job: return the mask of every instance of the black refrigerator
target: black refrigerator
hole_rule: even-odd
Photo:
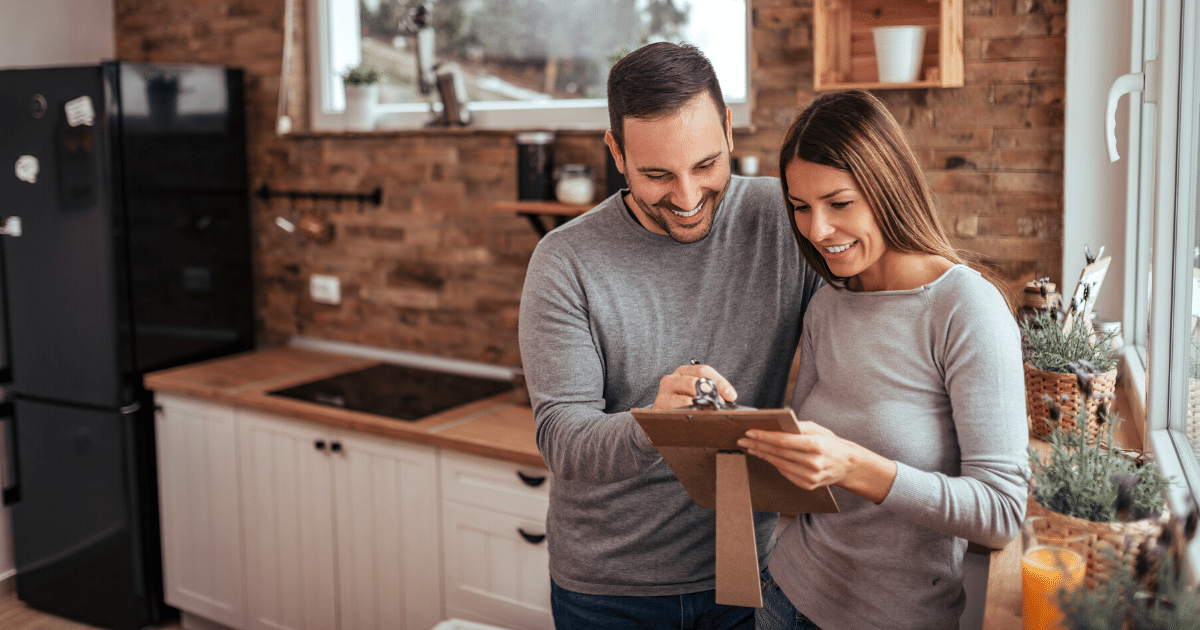
[[[167,65],[108,62],[93,66],[2,70],[0,74],[0,239],[2,269],[3,373],[9,374],[3,414],[8,447],[4,499],[12,508],[17,596],[30,607],[103,628],[122,630],[149,627],[178,614],[164,603],[154,440],[154,402],[141,383],[146,372],[251,349],[254,344],[243,72],[211,65]]]

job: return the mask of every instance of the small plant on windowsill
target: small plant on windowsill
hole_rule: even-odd
[[[362,63],[345,71],[341,76],[345,85],[350,86],[368,86],[378,84],[382,77],[381,71],[372,64]]]
[[[1116,333],[1112,331],[1093,333],[1089,323],[1077,317],[1068,329],[1062,323],[1075,309],[1074,302],[1064,311],[1059,304],[1035,309],[1031,317],[1020,324],[1025,368],[1027,412],[1031,422],[1030,437],[1045,439],[1051,428],[1042,420],[1050,416],[1042,395],[1048,395],[1063,407],[1063,417],[1068,421],[1073,418],[1081,401],[1088,410],[1089,436],[1094,438],[1099,428],[1097,412],[1099,403],[1082,393],[1073,374],[1081,368],[1089,370],[1092,390],[1097,393],[1108,394],[1114,392],[1117,373],[1112,341]]]
[[[347,128],[354,131],[369,131],[375,127],[379,88],[381,73],[379,69],[369,64],[364,63],[349,69],[341,75],[344,83]]]
[[[1059,607],[1063,614],[1063,626],[1069,630],[1174,630],[1186,628],[1200,628],[1200,595],[1189,583],[1186,546],[1195,537],[1200,515],[1191,500],[1186,518],[1180,519],[1173,514],[1167,516],[1157,539],[1145,539],[1137,548],[1132,571],[1119,571],[1093,589],[1060,590],[1057,595]]]
[[[1043,448],[1030,447],[1030,493],[1027,511],[1028,516],[1043,516],[1061,538],[1087,533],[1088,550],[1085,583],[1092,590],[1120,571],[1131,570],[1135,550],[1145,539],[1158,539],[1162,525],[1159,515],[1165,509],[1165,493],[1169,483],[1155,463],[1139,453],[1123,450],[1112,439],[1121,419],[1109,410],[1112,394],[1098,396],[1102,429],[1096,439],[1089,439],[1086,407],[1080,409],[1071,421],[1065,423],[1053,415],[1063,413],[1058,401],[1047,400],[1053,428]],[[1085,381],[1080,387],[1088,389]]]

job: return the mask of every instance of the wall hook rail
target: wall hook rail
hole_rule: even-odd
[[[369,193],[356,193],[320,191],[284,190],[273,190],[265,183],[256,190],[257,196],[265,200],[278,197],[285,197],[293,200],[300,199],[331,199],[336,201],[349,200],[355,200],[361,203],[369,202],[377,207],[382,201],[382,190],[379,186]]]

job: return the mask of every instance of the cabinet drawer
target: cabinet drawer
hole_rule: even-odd
[[[549,471],[543,468],[525,466],[508,462],[443,450],[440,457],[442,494],[444,500],[490,509],[544,522],[548,506],[548,489],[551,482]]]

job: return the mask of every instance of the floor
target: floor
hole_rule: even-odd
[[[97,630],[92,626],[73,622],[48,614],[28,608],[14,596],[0,598],[0,628],[7,630]],[[172,622],[160,628],[167,629],[180,629],[178,622]]]

